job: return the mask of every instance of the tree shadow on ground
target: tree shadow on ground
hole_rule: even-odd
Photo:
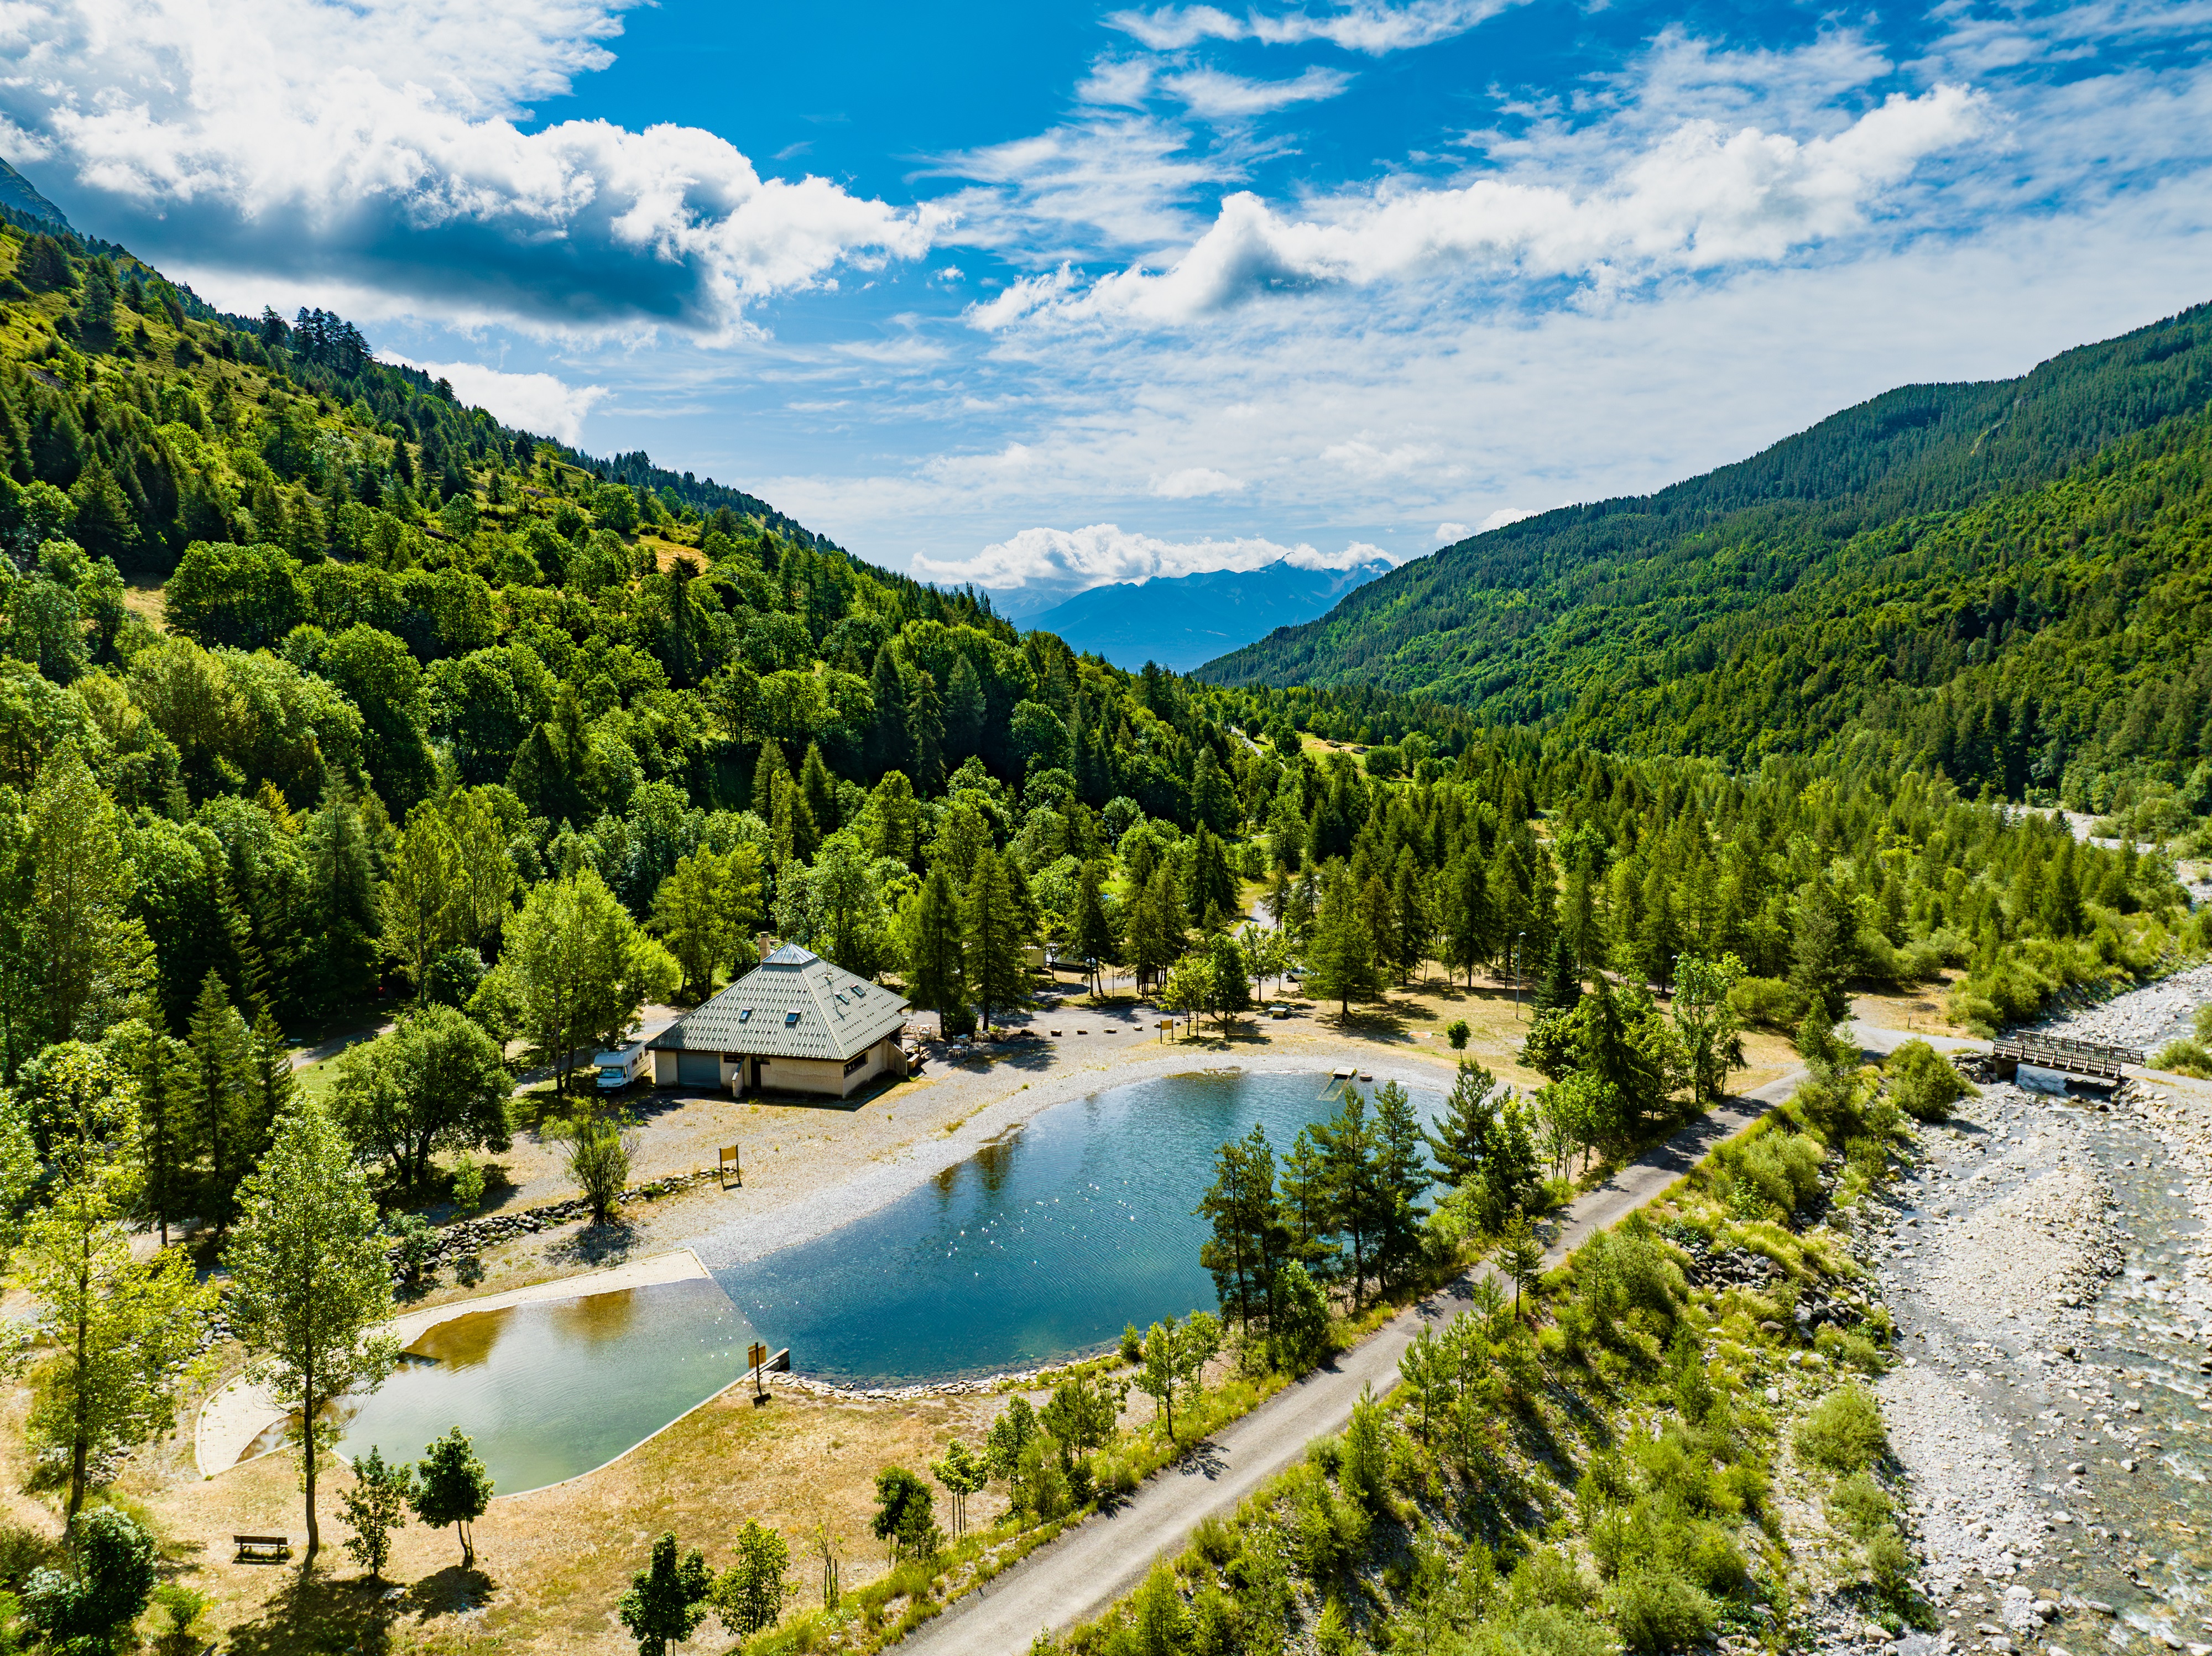
[[[322,1568],[291,1571],[263,1603],[257,1616],[232,1628],[222,1641],[224,1651],[240,1656],[382,1656],[394,1648],[393,1629],[403,1619],[414,1622],[417,1631],[438,1631],[431,1624],[479,1611],[493,1592],[495,1584],[482,1571],[454,1564],[406,1587],[361,1576],[341,1576]]]
[[[595,1267],[618,1263],[627,1259],[634,1247],[641,1240],[642,1233],[629,1220],[617,1216],[604,1223],[587,1223],[577,1233],[553,1242],[546,1250],[546,1257],[553,1262]]]

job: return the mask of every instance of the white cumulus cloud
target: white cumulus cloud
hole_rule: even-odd
[[[1468,532],[1468,526],[1462,523],[1446,521],[1438,524],[1434,532],[1434,539],[1442,544],[1449,544],[1466,537]]]
[[[1487,532],[1539,514],[1538,510],[1510,507],[1498,509],[1486,515],[1479,527],[1481,532]],[[1463,526],[1454,526],[1458,528],[1459,535],[1463,537],[1466,531]]]
[[[1942,84],[1917,97],[1896,93],[1838,133],[1810,138],[1699,119],[1683,122],[1593,188],[1517,177],[1480,177],[1454,188],[1387,181],[1370,190],[1313,200],[1295,217],[1246,190],[1224,197],[1214,223],[1164,270],[1136,264],[1085,284],[1066,270],[1009,288],[999,301],[970,312],[975,325],[997,330],[1025,319],[1093,320],[1161,325],[1188,325],[1271,290],[1370,285],[1422,272],[1474,265],[1530,278],[1619,278],[1779,259],[1796,248],[1859,229],[1881,191],[1904,180],[1923,160],[1975,139],[1987,126],[1984,99],[1966,87]]]
[[[1298,568],[1341,569],[1389,556],[1376,546],[1354,541],[1337,553],[1322,553],[1309,543],[1282,544],[1261,537],[1176,542],[1123,530],[1115,524],[1096,524],[1072,531],[1036,526],[985,547],[969,559],[945,561],[917,555],[913,567],[923,578],[949,584],[971,583],[995,590],[1017,590],[1040,586],[1073,592],[1095,586],[1221,570],[1250,571],[1285,560]]]
[[[407,294],[422,311],[586,331],[660,322],[710,334],[738,326],[746,307],[773,294],[827,283],[841,263],[868,267],[924,253],[941,215],[930,209],[903,212],[818,178],[763,179],[748,158],[712,132],[669,124],[632,131],[602,120],[571,120],[526,132],[527,100],[567,93],[577,75],[605,67],[626,0],[238,0],[215,14],[198,0],[17,0],[0,9],[0,126],[25,136],[44,164],[148,252],[188,251],[193,263],[306,278],[325,275]]]
[[[535,434],[552,436],[573,446],[580,440],[582,424],[591,408],[610,393],[600,385],[572,386],[553,374],[544,373],[514,373],[470,362],[412,361],[392,353],[381,353],[384,361],[419,368],[434,379],[447,379],[461,402],[485,409],[506,424]]]

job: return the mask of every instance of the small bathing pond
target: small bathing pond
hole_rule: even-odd
[[[1215,1306],[1215,1289],[1198,1252],[1211,1227],[1192,1212],[1211,1182],[1216,1149],[1262,1123],[1280,1161],[1301,1127],[1328,1118],[1340,1101],[1325,1075],[1227,1071],[1146,1080],[1059,1106],[888,1206],[818,1238],[714,1273],[716,1280],[771,1348],[789,1346],[794,1368],[805,1374],[861,1386],[908,1384],[1026,1367],[1110,1346],[1123,1327]],[[1443,1107],[1441,1092],[1414,1091],[1413,1104],[1425,1123]]]
[[[337,1452],[351,1459],[377,1444],[387,1459],[417,1459],[427,1444],[458,1423],[471,1435],[500,1494],[517,1493],[579,1476],[617,1457],[740,1376],[750,1332],[719,1286],[696,1278],[464,1314],[434,1325],[415,1341],[400,1368],[373,1395],[344,1400]]]

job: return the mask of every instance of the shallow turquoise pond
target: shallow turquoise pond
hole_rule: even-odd
[[[1192,1212],[1211,1181],[1218,1147],[1262,1123],[1280,1159],[1302,1126],[1332,1115],[1340,1103],[1325,1075],[1225,1071],[1139,1082],[1049,1109],[1006,1139],[892,1204],[820,1238],[714,1274],[770,1347],[789,1346],[796,1370],[851,1385],[895,1385],[1020,1368],[1109,1346],[1124,1326],[1217,1306],[1212,1279],[1198,1261],[1209,1224]],[[1443,1107],[1442,1092],[1415,1092],[1413,1103],[1425,1123]]]
[[[416,1459],[428,1443],[456,1424],[470,1434],[500,1493],[513,1494],[578,1476],[619,1455],[744,1374],[750,1330],[713,1281],[693,1279],[461,1315],[432,1326],[410,1348],[408,1360],[376,1392],[343,1404],[338,1453],[351,1459],[378,1445],[387,1459]]]

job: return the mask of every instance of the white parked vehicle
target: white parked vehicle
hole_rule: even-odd
[[[597,1072],[596,1087],[601,1093],[620,1091],[632,1085],[646,1066],[647,1056],[646,1045],[641,1041],[623,1049],[599,1052],[593,1059]]]

